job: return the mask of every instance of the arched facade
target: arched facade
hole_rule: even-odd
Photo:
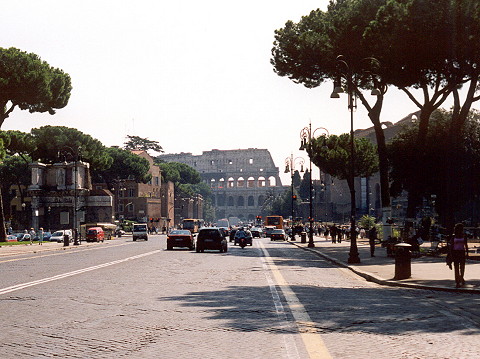
[[[223,216],[232,216],[247,219],[255,219],[256,215],[261,215],[261,207],[268,195],[284,192],[279,175],[279,169],[275,165],[269,151],[265,149],[246,149],[244,150],[229,150],[223,151],[219,150],[205,151],[200,155],[194,155],[187,153],[160,155],[159,158],[165,161],[170,161],[184,163],[192,167],[198,171],[204,180],[210,187],[215,198],[214,203],[217,213]]]

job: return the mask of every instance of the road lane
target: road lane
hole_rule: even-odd
[[[56,274],[76,274],[0,295],[0,344],[1,358],[56,356],[64,358],[117,358],[121,357],[142,358],[246,358],[276,358],[295,359],[308,357],[293,325],[285,325],[277,313],[261,259],[262,253],[258,247],[241,248],[230,246],[229,252],[222,254],[212,250],[201,254],[186,250],[165,251],[165,236],[145,242],[102,250],[88,251],[62,256],[41,257],[24,262],[30,267],[39,266],[32,273],[42,273],[54,263],[65,264],[68,260],[75,270]],[[2,263],[2,266],[15,266],[26,275],[28,268],[18,266],[18,262]],[[291,314],[285,313],[286,321],[291,321]],[[135,260],[121,260],[133,256],[138,256]],[[137,252],[152,254],[140,257]],[[286,336],[294,337],[288,342],[284,341]]]

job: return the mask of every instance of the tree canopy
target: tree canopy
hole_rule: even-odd
[[[399,195],[402,190],[410,191],[414,186],[423,198],[429,199],[431,195],[436,195],[436,208],[441,217],[445,216],[448,209],[460,210],[474,195],[480,195],[480,185],[476,179],[480,176],[480,113],[476,111],[471,112],[460,138],[462,139],[458,146],[450,146],[448,133],[449,129],[448,124],[451,117],[451,111],[438,110],[433,113],[430,123],[431,128],[426,139],[426,143],[422,146],[425,150],[425,156],[417,157],[418,145],[416,141],[416,134],[418,130],[418,124],[414,124],[406,128],[393,139],[389,146],[389,155],[391,162],[392,194]],[[445,185],[445,179],[450,176],[455,177],[455,186],[448,189]],[[449,166],[450,162],[455,164],[452,171]],[[447,192],[453,192],[451,195]]]
[[[54,163],[60,160],[72,161],[75,157],[91,164],[92,171],[103,170],[109,167],[112,163],[112,159],[105,150],[105,146],[97,139],[76,129],[62,126],[41,126],[43,127],[31,129],[31,134],[37,146],[31,154],[32,159],[48,163]]]
[[[105,149],[105,155],[109,157],[110,166],[104,169],[94,172],[94,176],[96,180],[103,181],[110,185],[116,180],[121,179],[125,179],[133,177],[136,182],[141,183],[139,182],[147,183],[151,178],[151,174],[149,174],[150,164],[147,159],[134,154],[130,151],[118,148],[119,147],[110,147]]]
[[[326,173],[341,180],[347,180],[350,186],[351,155],[350,150],[351,139],[350,134],[343,134],[339,136],[333,135],[328,136],[323,136],[313,139],[307,150],[311,158],[313,163]],[[354,165],[354,177],[369,177],[378,171],[378,157],[376,151],[376,146],[369,140],[365,138],[354,138],[354,145],[355,158]]]
[[[32,53],[28,53],[12,47],[7,49],[0,47],[0,128],[13,110],[18,107],[22,110],[29,110],[31,113],[36,112],[47,112],[51,114],[55,114],[55,109],[59,109],[65,107],[68,102],[72,88],[70,76],[59,69],[51,67],[47,62],[41,60],[38,55]]]
[[[128,150],[142,150],[147,152],[150,150],[163,153],[163,148],[159,145],[158,141],[149,140],[148,138],[142,138],[138,136],[128,135],[127,134],[127,139],[128,139],[124,144],[124,148]]]

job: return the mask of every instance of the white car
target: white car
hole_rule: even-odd
[[[50,238],[50,241],[52,241],[60,243],[64,241],[64,236],[66,233],[69,237],[69,241],[73,241],[73,237],[72,232],[71,230],[57,230],[59,231],[55,231]]]

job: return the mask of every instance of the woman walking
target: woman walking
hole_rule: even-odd
[[[468,257],[468,249],[467,240],[464,234],[464,226],[461,222],[455,225],[454,234],[450,244],[451,246],[451,250],[454,267],[456,286],[458,288],[465,284],[464,276],[465,268],[466,257]]]

